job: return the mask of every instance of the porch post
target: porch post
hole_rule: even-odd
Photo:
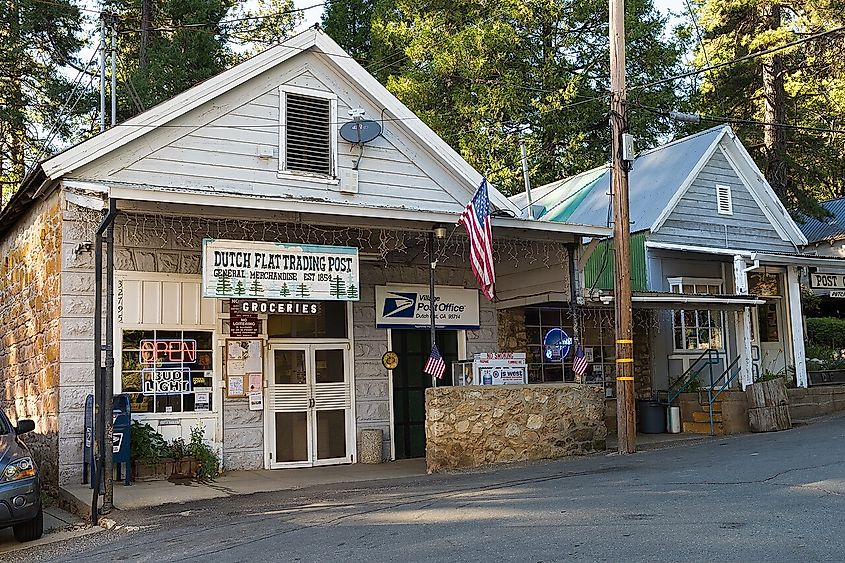
[[[745,307],[742,311],[736,311],[736,333],[738,341],[738,349],[741,359],[741,382],[743,390],[753,382],[751,319],[751,312],[749,307]],[[739,255],[734,255],[734,270],[735,290],[737,294],[748,295],[748,283],[745,259]]]
[[[804,332],[801,300],[799,267],[795,266],[787,266],[787,287],[790,333],[792,341],[794,367],[797,386],[805,388],[808,386],[808,377],[806,367],[806,357],[804,345]]]

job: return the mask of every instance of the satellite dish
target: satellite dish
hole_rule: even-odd
[[[372,120],[356,120],[346,123],[341,127],[339,132],[341,137],[348,142],[355,144],[362,144],[370,142],[379,136],[382,131],[381,125],[377,122]]]

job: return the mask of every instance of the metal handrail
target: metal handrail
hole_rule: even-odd
[[[713,404],[716,400],[731,384],[737,377],[742,370],[737,368],[741,357],[737,356],[728,366],[722,374],[714,381],[711,374],[710,386],[708,388],[708,401],[710,429],[710,434],[715,436],[715,430],[713,412]],[[725,378],[725,382],[719,388],[714,394],[713,390],[722,378]],[[728,377],[729,373],[736,368],[736,371]]]
[[[694,380],[698,380],[698,377],[705,368],[708,368],[711,382],[713,379],[713,366],[721,361],[719,350],[708,348],[692,362],[687,370],[672,383],[667,391],[667,405],[671,405],[673,401],[690,386]],[[706,357],[707,358],[705,363],[699,366],[699,362]],[[672,391],[677,385],[678,387]]]

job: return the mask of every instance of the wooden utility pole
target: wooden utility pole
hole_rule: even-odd
[[[623,134],[627,130],[625,99],[625,51],[624,0],[609,0],[610,16],[610,63],[611,83],[610,122],[612,135],[611,182],[614,213],[615,299],[617,410],[618,451],[622,454],[634,453],[636,446],[636,431],[634,389],[631,279],[630,264],[630,232],[628,190],[628,173],[627,164],[623,158]]]

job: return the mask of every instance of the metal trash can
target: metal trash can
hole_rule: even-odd
[[[653,434],[662,433],[666,433],[666,411],[664,406],[659,401],[653,400],[637,400],[638,414],[638,431],[642,433]]]
[[[382,463],[383,459],[382,447],[383,441],[383,430],[378,429],[361,430],[359,442],[359,451],[358,462],[366,464],[375,464]]]
[[[676,434],[681,432],[681,422],[680,407],[671,406],[667,408],[668,421],[667,419],[667,431],[670,433]]]

